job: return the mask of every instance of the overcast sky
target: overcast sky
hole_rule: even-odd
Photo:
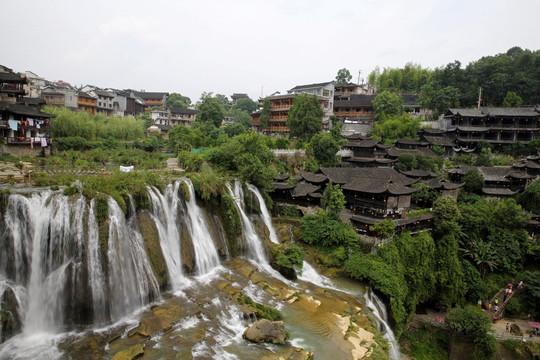
[[[30,70],[49,80],[64,80],[76,86],[90,84],[102,87],[142,89],[149,91],[178,92],[196,102],[203,91],[225,94],[246,93],[253,99],[279,91],[283,93],[296,85],[332,81],[341,67],[349,69],[356,83],[359,71],[364,79],[376,67],[403,67],[408,61],[433,69],[458,59],[464,66],[482,57],[505,52],[514,45],[536,51],[540,49],[538,18],[540,11],[540,0],[342,0],[338,1],[298,0],[169,0],[137,1],[19,0],[1,2],[0,23],[0,64],[19,72]]]

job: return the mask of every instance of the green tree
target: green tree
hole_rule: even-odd
[[[433,213],[436,218],[434,223],[433,236],[435,243],[435,249],[434,253],[435,261],[435,298],[440,308],[449,308],[453,305],[462,301],[464,293],[463,278],[463,274],[458,253],[458,240],[459,222],[462,218],[460,211],[457,205],[456,200],[452,197],[442,197],[435,201],[433,207]]]
[[[201,104],[199,106],[199,112],[196,117],[196,122],[214,127],[220,127],[222,122],[225,117],[225,110],[220,102],[216,99],[210,96],[205,96],[202,100]]]
[[[429,82],[422,87],[418,100],[418,102],[425,108],[433,110],[433,118],[437,119],[442,114],[452,107],[459,107],[459,90],[452,86],[441,87],[436,84]]]
[[[321,207],[326,210],[329,218],[331,219],[338,220],[340,212],[344,210],[346,201],[342,191],[338,184],[334,185],[330,181],[325,190],[321,199]]]
[[[425,184],[420,182],[415,184],[411,185],[412,188],[419,189],[411,195],[411,200],[420,205],[426,207],[431,207],[435,201],[440,195],[438,191]]]
[[[270,100],[266,97],[263,102],[263,106],[259,117],[259,125],[261,130],[266,128],[268,126],[269,118],[270,120],[271,110],[272,106]]]
[[[482,190],[485,185],[485,181],[483,177],[479,172],[480,171],[472,169],[468,171],[463,178],[463,180],[465,183],[464,187],[467,191],[472,192],[479,194],[481,194]]]
[[[290,108],[287,121],[287,126],[290,130],[290,137],[297,137],[307,142],[309,142],[313,136],[321,131],[322,123],[322,119],[324,114],[318,99],[317,96],[311,96],[307,94],[300,95],[296,95],[293,101],[292,107]]]
[[[380,237],[384,239],[386,239],[390,238],[394,235],[395,231],[395,224],[393,220],[391,219],[386,219],[376,224],[369,227],[370,231],[371,231],[375,233]]]
[[[318,133],[312,137],[310,144],[314,156],[317,161],[321,166],[326,167],[332,167],[338,165],[340,162],[340,157],[335,154],[340,150],[340,143],[336,141],[334,137],[330,134],[326,133]]]
[[[523,100],[519,95],[512,91],[508,91],[502,103],[502,106],[507,108],[514,107],[519,107],[523,102]]]
[[[182,96],[181,94],[177,93],[171,93],[168,97],[166,104],[167,108],[177,107],[184,108],[188,108],[191,104],[191,100],[190,98],[186,96]]]
[[[349,70],[345,68],[343,68],[339,70],[336,76],[334,83],[337,85],[347,85],[351,81],[352,77]]]
[[[259,104],[248,97],[245,98],[241,98],[237,100],[235,105],[234,106],[237,110],[241,110],[246,112],[250,114],[256,110]]]
[[[451,309],[445,318],[445,322],[456,331],[469,337],[474,342],[475,346],[474,358],[478,360],[489,360],[494,358],[498,352],[497,340],[492,336],[491,319],[489,315],[474,305],[469,305],[463,308],[455,308]]]
[[[279,137],[275,139],[275,148],[278,149],[289,149],[290,145],[290,139],[289,139],[285,137]]]
[[[383,118],[401,114],[402,110],[402,105],[403,101],[401,95],[388,91],[383,91],[374,98],[373,102],[374,114],[375,120],[382,120]]]
[[[540,214],[540,179],[535,181],[526,187],[524,191],[518,195],[517,200],[519,204],[528,210],[536,214]]]
[[[213,148],[205,154],[208,162],[223,171],[229,171],[238,176],[244,181],[251,183],[261,189],[269,189],[271,185],[274,175],[274,171],[269,167],[274,159],[274,155],[268,148],[263,137],[256,133],[250,132],[241,134],[225,142],[219,146]]]

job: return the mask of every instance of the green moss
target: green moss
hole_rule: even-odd
[[[254,302],[250,297],[242,294],[237,297],[237,301],[241,304],[249,306],[254,312],[258,318],[263,318],[272,321],[277,321],[282,319],[282,315],[281,311],[271,307],[258,303]]]
[[[225,193],[221,195],[221,200],[219,210],[220,215],[222,224],[224,229],[227,241],[229,250],[232,256],[236,256],[241,250],[237,243],[237,239],[241,236],[242,232],[242,226],[239,212],[234,201],[230,195]]]

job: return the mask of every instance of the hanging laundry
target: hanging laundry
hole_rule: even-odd
[[[38,123],[36,123],[36,128],[39,129],[40,129],[40,124]]]
[[[47,142],[46,138],[41,138],[41,147],[45,147],[47,146]]]
[[[34,126],[34,120],[32,118],[28,118],[28,125],[30,126]]]
[[[18,122],[14,120],[8,120],[9,127],[13,130],[16,131],[18,131]]]

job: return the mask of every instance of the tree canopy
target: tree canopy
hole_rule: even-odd
[[[171,93],[168,97],[166,104],[167,108],[177,107],[184,108],[188,108],[191,104],[191,100],[190,98],[186,96],[182,96],[181,94],[177,93]]]
[[[300,95],[296,95],[293,101],[292,107],[290,108],[287,120],[287,126],[290,130],[290,137],[297,137],[307,142],[310,141],[313,136],[321,131],[322,123],[322,119],[324,114],[318,99],[316,96],[311,96],[307,94]]]
[[[215,127],[219,127],[224,119],[225,117],[225,110],[219,100],[210,96],[205,96],[202,100],[201,104],[199,106],[199,112],[196,117],[196,121],[202,124],[209,125]]]
[[[349,70],[345,68],[343,68],[339,70],[336,76],[335,81],[334,83],[337,85],[344,85],[349,84],[352,78],[352,75],[351,75]]]
[[[374,98],[373,103],[374,114],[375,120],[382,120],[383,118],[397,115],[401,114],[402,110],[402,105],[403,99],[399,94],[393,93],[389,91],[383,91]]]

